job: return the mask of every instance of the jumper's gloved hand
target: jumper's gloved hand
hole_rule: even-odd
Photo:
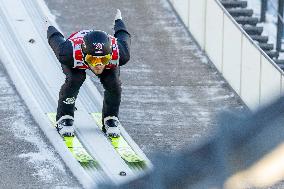
[[[118,8],[117,11],[114,21],[117,21],[115,20],[121,19],[122,20],[121,12]]]
[[[117,11],[117,12],[114,19],[113,24],[113,30],[115,26],[115,21],[121,19],[122,20],[121,12],[118,8]]]

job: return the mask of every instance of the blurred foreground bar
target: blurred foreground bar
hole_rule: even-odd
[[[122,186],[103,186],[100,188],[135,189],[183,189],[187,188],[195,189],[214,188],[239,189],[265,187],[271,186],[280,181],[284,178],[284,104],[284,97],[280,100],[269,106],[251,115],[244,117],[239,116],[238,113],[224,113],[220,115],[218,131],[216,133],[215,137],[209,139],[203,143],[172,156],[157,155],[153,162],[155,168],[152,172],[140,179]]]

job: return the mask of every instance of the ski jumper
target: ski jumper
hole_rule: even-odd
[[[84,30],[74,33],[66,41],[63,36],[55,27],[51,26],[48,28],[47,35],[48,41],[61,65],[63,72],[66,77],[65,81],[60,90],[58,103],[56,121],[62,116],[67,115],[74,117],[75,103],[80,88],[85,80],[86,76],[85,70],[90,68],[88,66],[84,61],[84,54],[82,53],[81,46],[84,35],[85,35],[92,30]],[[103,118],[109,116],[114,116],[118,117],[121,98],[121,82],[119,78],[120,72],[118,67],[126,64],[130,58],[129,46],[130,48],[130,36],[122,20],[116,20],[114,28],[115,32],[114,37],[109,35],[112,42],[112,58],[101,74],[97,75],[104,89],[104,97],[102,113],[103,114]]]

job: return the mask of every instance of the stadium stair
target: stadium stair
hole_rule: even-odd
[[[284,60],[282,59],[278,59],[280,53],[276,51],[273,44],[268,43],[268,36],[266,36],[262,35],[263,29],[264,28],[256,25],[260,22],[258,18],[253,16],[253,9],[248,9],[247,6],[247,1],[243,0],[220,0],[221,3],[228,12],[235,20],[244,30],[258,45],[283,71],[284,69]]]

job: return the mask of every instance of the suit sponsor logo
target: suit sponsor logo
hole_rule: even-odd
[[[76,99],[77,98],[74,97],[70,98],[66,98],[63,102],[63,103],[68,104],[74,104]]]

